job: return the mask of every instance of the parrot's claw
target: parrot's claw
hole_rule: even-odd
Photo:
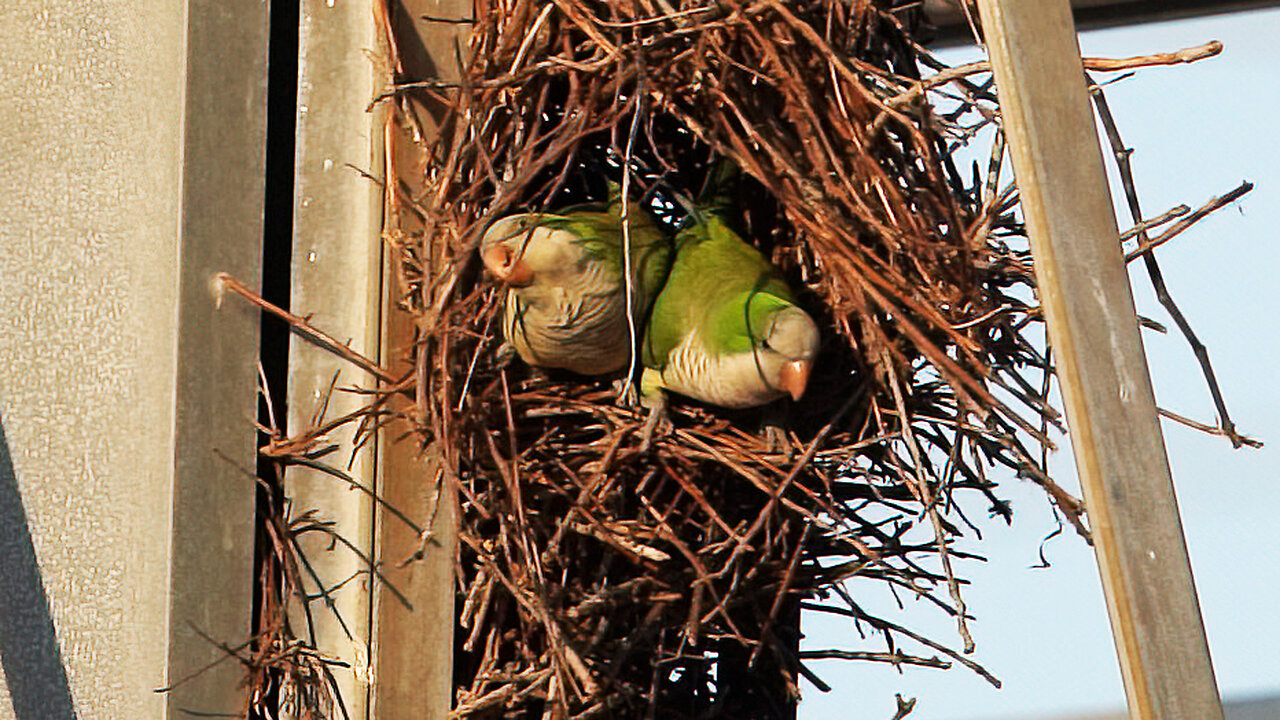
[[[764,428],[764,440],[767,454],[781,454],[788,463],[793,458],[795,448],[785,430],[780,426],[773,424],[766,424]]]
[[[784,406],[780,408],[771,408],[767,410],[763,419],[763,431],[765,447],[765,451],[770,454],[781,454],[788,463],[795,455],[795,446],[785,428],[788,423],[789,407]]]
[[[665,408],[652,408],[649,413],[640,431],[641,444],[639,449],[642,454],[649,452],[656,431],[661,427],[661,434],[667,434],[673,427],[665,412]]]
[[[662,387],[660,373],[652,368],[645,368],[642,374],[639,389],[639,401],[641,406],[648,409],[649,413],[640,431],[640,453],[647,453],[651,447],[655,432],[661,424],[663,434],[669,433],[673,427],[667,414],[667,396]]]
[[[516,352],[513,346],[508,342],[504,341],[496,350],[494,354],[495,367],[504,367],[510,364],[516,356]]]
[[[614,381],[613,388],[618,397],[618,404],[622,407],[633,409],[639,407],[641,403],[636,384],[624,378],[621,378]]]
[[[674,428],[667,414],[667,401],[665,393],[660,390],[654,390],[645,394],[642,387],[641,404],[648,409],[648,414],[640,430],[640,453],[646,453],[650,450],[655,432],[661,427],[663,435],[668,433]]]

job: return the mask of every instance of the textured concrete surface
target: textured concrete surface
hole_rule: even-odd
[[[178,705],[232,711],[238,669],[208,675],[167,696],[153,692],[221,654],[217,648],[196,639],[192,626],[231,642],[247,634],[252,486],[240,470],[252,466],[253,359],[256,322],[249,312],[226,311],[215,319],[208,275],[213,264],[257,278],[259,182],[252,158],[261,154],[260,129],[244,119],[255,112],[258,88],[235,73],[263,62],[252,31],[226,50],[247,56],[241,64],[221,67],[222,97],[188,83],[187,50],[252,15],[266,33],[259,3],[240,0],[216,6],[145,0],[85,4],[68,0],[9,0],[0,11],[0,189],[0,522],[0,718],[160,718]],[[197,192],[210,193],[209,180],[220,177],[193,143],[210,143],[205,127],[225,108],[238,125],[218,152],[244,186],[210,198],[207,211],[228,223],[216,236],[200,225]],[[187,36],[188,20],[216,13],[223,19]],[[222,598],[187,582],[194,577],[225,586]],[[197,500],[207,521],[179,524]],[[188,118],[187,106],[201,101],[204,120]]]
[[[182,32],[163,2],[139,2],[129,10],[72,3],[17,2],[0,14],[0,127],[5,127],[6,147],[0,158],[0,370],[0,405],[14,477],[6,479],[21,495],[18,510],[6,496],[6,514],[25,512],[26,530],[40,567],[4,568],[0,584],[21,578],[22,588],[6,587],[0,594],[22,593],[33,604],[45,596],[61,643],[63,665],[4,663],[8,687],[35,684],[37,696],[14,705],[13,718],[36,720],[43,703],[54,703],[60,671],[69,677],[82,718],[161,717],[165,699],[147,690],[165,685],[169,533],[152,531],[168,525],[176,342],[178,194],[182,86],[173,68],[182,66]],[[27,640],[47,643],[51,625]],[[35,577],[43,581],[43,594],[30,586]]]

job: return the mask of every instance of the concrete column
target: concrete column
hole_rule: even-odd
[[[68,0],[8,0],[0,11],[0,123],[6,137],[0,160],[0,462],[0,718],[23,720],[180,717],[180,709],[225,713],[240,710],[239,666],[228,661],[163,695],[155,692],[224,656],[199,634],[234,644],[248,637],[251,610],[256,314],[236,302],[215,311],[212,275],[224,270],[254,284],[259,273],[265,113],[266,5],[256,0],[210,0],[85,3]]]

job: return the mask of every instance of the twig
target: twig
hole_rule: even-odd
[[[1144,225],[1135,226],[1131,236],[1141,237],[1137,247],[1125,255],[1126,263],[1131,262],[1141,256],[1148,257],[1153,249],[1162,245],[1175,237],[1209,214],[1237,200],[1252,190],[1254,185],[1246,181],[1224,195],[1213,198],[1203,206],[1188,215],[1184,211],[1181,218],[1168,229],[1155,238],[1148,238],[1145,231],[1167,216],[1162,216]],[[1175,211],[1187,207],[1184,205],[1174,209]],[[1127,239],[1122,235],[1122,240]]]
[[[292,314],[267,301],[252,291],[228,274],[219,272],[216,277],[219,289],[229,289],[260,308],[284,320],[297,333],[314,344],[350,362],[385,382],[393,384],[399,382],[397,378],[371,360],[358,353],[325,333],[313,327],[307,319]]]
[[[1142,222],[1125,231],[1120,234],[1120,238],[1121,242],[1127,241],[1140,233],[1159,226],[1178,218],[1186,215],[1191,210],[1189,206],[1184,204],[1180,204],[1159,216]]]
[[[1169,293],[1159,266],[1152,252],[1144,252],[1143,258],[1149,278],[1159,301],[1170,315],[1190,345],[1199,363],[1219,416],[1219,428],[1236,449],[1245,444],[1230,418],[1206,349],[1197,336]],[[1142,214],[1133,179],[1130,163],[1132,151],[1125,147],[1102,90],[1090,81],[1092,88],[1091,94],[1099,117],[1111,146],[1115,162],[1121,178],[1130,213],[1135,224],[1140,225],[1142,221]],[[1139,248],[1152,244],[1145,231],[1140,229],[1137,235]],[[1246,192],[1253,186],[1245,183],[1225,197]],[[1172,237],[1171,230],[1164,234]]]
[[[1163,408],[1158,408],[1159,415],[1199,431],[1213,435],[1225,436],[1224,430],[1220,427],[1196,421]],[[1255,448],[1263,448],[1264,442],[1247,436],[1237,435],[1241,444]]]
[[[1211,41],[1200,45],[1172,52],[1116,59],[1102,58],[1082,58],[1083,67],[1087,70],[1111,72],[1146,67],[1190,63],[1218,55],[1223,51],[1223,44],[1218,41]],[[950,68],[924,80],[918,81],[907,91],[887,100],[886,104],[896,107],[909,104],[929,89],[972,75],[991,72],[989,61],[982,60]]]

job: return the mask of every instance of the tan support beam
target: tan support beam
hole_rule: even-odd
[[[1083,73],[1068,1],[979,0],[981,20],[999,90],[1000,106],[1036,264],[1038,284],[1059,377],[1132,718],[1144,720],[1219,720],[1223,717],[1183,537],[1174,492]]]
[[[447,720],[452,702],[452,669],[455,589],[454,567],[456,551],[456,499],[446,480],[446,471],[433,447],[419,448],[417,435],[405,422],[397,421],[383,429],[380,493],[387,504],[400,510],[429,532],[431,540],[424,546],[421,534],[380,508],[378,524],[378,558],[389,581],[413,605],[409,608],[384,587],[375,595],[375,676],[373,711],[378,720]],[[391,4],[398,53],[406,77],[456,80],[460,75],[457,58],[465,54],[469,24],[440,21],[470,19],[471,0],[403,0]],[[399,261],[392,250],[385,261],[383,363],[399,375],[407,369],[402,362],[415,339],[413,319],[396,307],[403,288],[395,287],[392,263]],[[422,151],[407,127],[392,124],[385,144],[400,184],[415,198],[423,183]],[[406,213],[387,211],[383,233],[393,237],[421,230]],[[418,112],[418,120],[428,137],[440,129],[430,113]],[[402,404],[395,409],[416,417],[422,411],[403,398],[397,398]],[[422,549],[422,558],[404,562]]]
[[[454,515],[452,498],[441,490],[430,450],[423,452],[413,425],[398,420],[384,427],[377,441],[355,455],[348,474],[380,495],[394,513],[322,473],[305,468],[290,468],[288,486],[298,511],[316,509],[352,546],[374,558],[387,584],[372,581],[362,560],[348,549],[316,534],[305,547],[311,566],[331,593],[341,620],[318,604],[312,611],[319,650],[350,665],[334,671],[345,706],[352,718],[445,720],[452,697]],[[420,185],[419,147],[406,132],[383,136],[388,102],[367,111],[368,102],[384,90],[386,65],[368,57],[381,41],[380,11],[360,3],[334,5],[324,0],[302,0],[301,15],[292,306],[364,356],[376,357],[398,377],[409,371],[404,359],[414,340],[414,320],[397,308],[401,288],[394,283],[397,250],[380,239],[419,229],[398,226],[399,214],[384,213],[382,188],[356,170],[377,176],[385,174],[384,152],[393,151],[402,184],[414,190]],[[335,377],[339,386],[373,386],[373,377],[295,338],[290,361],[289,429],[294,433],[310,425],[319,406],[329,419],[357,409],[367,398],[328,392]],[[423,24],[422,15],[468,17],[469,3],[432,1],[382,5],[400,8],[398,48],[407,74],[455,77],[453,37],[464,43],[467,26]],[[352,455],[354,425],[330,433],[340,465]],[[418,529],[430,527],[435,537],[423,558],[406,563],[423,545]],[[417,412],[406,394],[393,397],[394,410],[413,417]],[[433,132],[430,117],[424,115],[426,131]]]
[[[380,344],[382,251],[380,186],[360,173],[377,173],[381,155],[380,118],[365,108],[379,89],[380,72],[366,53],[379,42],[374,17],[366,3],[301,0],[300,16],[291,302],[294,309],[365,357],[378,357]],[[288,469],[286,486],[296,515],[313,510],[351,545],[347,547],[320,533],[307,533],[298,539],[313,571],[333,600],[332,610],[323,602],[312,602],[310,614],[318,650],[347,664],[331,668],[346,710],[353,720],[367,719],[371,672],[371,608],[375,584],[366,560],[374,555],[374,503],[371,497],[316,469],[298,466]],[[372,375],[294,335],[291,339],[289,367],[288,429],[295,434],[321,421],[340,417],[364,407],[368,397],[345,392],[341,388],[376,386]],[[338,448],[323,460],[371,490],[377,486],[375,443],[355,449],[355,422],[330,431],[327,439]],[[306,627],[301,605],[295,602],[290,609],[298,629]],[[308,574],[306,591],[314,597],[320,590]]]

